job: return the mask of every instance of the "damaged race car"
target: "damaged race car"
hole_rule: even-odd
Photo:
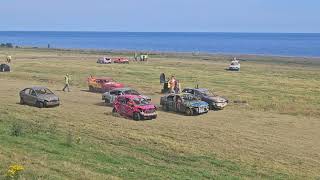
[[[150,102],[151,102],[151,98],[147,96],[142,95],[138,92],[135,90],[131,88],[117,88],[105,93],[102,96],[102,100],[105,101],[106,105],[111,106],[113,105],[113,103],[117,96],[124,95],[138,95],[144,98]]]
[[[112,59],[113,63],[124,64],[129,64],[129,60],[126,58],[114,58]]]
[[[161,97],[160,101],[160,105],[161,105],[164,111],[173,111],[183,113],[189,116],[203,114],[208,112],[209,110],[209,104],[206,102],[200,100],[200,99],[193,95],[188,93],[182,93],[180,94],[171,94]]]
[[[137,121],[141,120],[150,119],[156,119],[157,115],[156,110],[157,110],[156,106],[152,104],[148,101],[142,97],[138,95],[120,95],[115,99],[114,104],[113,113],[119,113],[120,115],[132,118]]]
[[[87,81],[88,83],[90,93],[91,92],[99,92],[103,93],[107,92],[116,88],[122,88],[125,86],[121,83],[115,82],[112,78],[108,77],[89,77]]]
[[[110,58],[106,57],[102,57],[98,59],[97,62],[99,64],[111,64],[112,62],[112,60]]]
[[[207,102],[208,103],[211,110],[221,110],[228,105],[229,100],[225,98],[214,94],[209,91],[208,89],[200,88],[186,88],[181,92],[188,93],[192,94],[199,98],[203,101]]]
[[[39,108],[49,107],[54,106],[59,106],[60,104],[60,100],[58,96],[57,96],[51,91],[48,88],[44,87],[35,87],[26,88],[21,91],[20,90],[19,96],[20,94],[20,104],[24,105],[25,104],[38,107]]]

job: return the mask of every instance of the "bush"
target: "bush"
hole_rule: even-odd
[[[0,47],[13,48],[14,47],[12,43],[2,43],[1,42]]]

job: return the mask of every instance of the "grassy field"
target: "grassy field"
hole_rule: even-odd
[[[154,54],[148,63],[132,63],[128,65],[99,65],[95,63],[97,58],[103,55],[118,56],[126,56],[128,53],[30,49],[0,49],[0,56],[4,58],[7,53],[13,56],[13,73],[0,73],[0,179],[4,177],[9,166],[13,164],[22,164],[25,169],[22,174],[22,178],[29,179],[214,179],[315,179],[320,178],[320,63],[319,59],[242,56],[241,72],[233,72],[225,71],[230,57],[220,55]],[[191,117],[159,111],[157,120],[137,122],[111,115],[111,108],[103,105],[100,94],[87,92],[86,79],[89,75],[109,76],[152,97],[155,104],[159,104],[160,92],[159,76],[163,71],[167,75],[174,74],[182,83],[182,87],[194,87],[197,83],[201,87],[209,88],[218,94],[228,97],[232,102],[240,100],[248,103],[231,103],[224,111],[214,111],[202,116]],[[18,91],[30,85],[45,85],[61,97],[62,103],[60,107],[45,109],[19,105]],[[68,93],[61,92],[65,73],[72,73],[72,92]],[[22,132],[18,137],[11,134],[15,131]]]

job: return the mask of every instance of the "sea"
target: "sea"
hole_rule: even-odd
[[[47,48],[48,44],[52,48],[84,49],[107,50],[115,50],[159,52],[184,52],[201,53],[224,54],[245,54],[262,55],[285,56],[312,57],[320,57],[320,33],[223,33],[195,32],[71,32],[31,31],[0,31],[0,43],[12,43],[16,46]]]

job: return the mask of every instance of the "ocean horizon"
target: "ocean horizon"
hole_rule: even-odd
[[[11,43],[17,46],[47,48],[49,43],[50,48],[85,49],[104,50],[146,51],[157,52],[179,52],[223,54],[251,54],[260,55],[283,56],[319,57],[320,57],[320,33],[246,33],[242,32],[238,33],[234,32],[101,32],[79,31],[0,31],[0,43]]]

